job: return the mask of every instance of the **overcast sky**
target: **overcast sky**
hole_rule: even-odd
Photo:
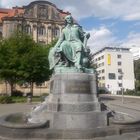
[[[71,12],[74,18],[78,20],[78,21],[83,27],[86,31],[91,33],[91,37],[89,41],[89,45],[91,46],[92,51],[95,51],[105,46],[111,45],[112,46],[118,46],[120,45],[126,47],[136,46],[140,47],[140,0],[48,0],[51,2],[55,4],[58,8]],[[28,5],[32,0],[0,0],[0,7],[6,8],[10,8],[13,6],[19,6]]]

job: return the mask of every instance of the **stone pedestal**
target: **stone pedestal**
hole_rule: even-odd
[[[99,127],[102,127],[107,125],[107,116],[106,112],[101,112],[101,107],[97,97],[97,87],[96,76],[95,74],[79,73],[65,73],[63,74],[57,74],[53,75],[53,76],[50,83],[50,95],[47,102],[47,116],[46,114],[47,120],[51,121],[50,122],[50,129],[68,129],[72,130],[79,129],[91,129]]]

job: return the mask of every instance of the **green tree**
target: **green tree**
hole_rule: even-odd
[[[38,84],[43,82],[49,79],[50,73],[48,61],[47,50],[46,48],[41,46],[37,44],[36,46],[32,47],[31,47],[29,52],[22,56],[22,61],[21,65],[20,70],[21,79],[26,82],[30,84],[31,90],[30,92],[33,94],[33,85],[34,83]]]
[[[33,83],[37,83],[35,84],[41,83],[49,79],[51,72],[49,69],[49,65],[48,58],[49,49],[53,46],[56,41],[54,41],[46,46],[45,46],[35,43],[31,37],[25,34],[20,32],[16,32],[16,33],[11,36],[11,37],[0,42],[0,76],[3,80],[8,82],[10,84],[11,88],[11,95],[13,92],[14,88],[14,84],[18,83],[22,83],[27,82],[31,85],[31,93],[33,93]]]
[[[34,46],[35,43],[34,42],[29,36],[24,34],[20,32],[17,32],[12,35],[12,36],[7,39],[1,41],[0,46],[0,76],[3,80],[8,82],[10,84],[11,90],[11,94],[12,94],[14,90],[14,86],[20,79],[20,68],[22,60],[22,57],[20,57],[30,50],[30,46]]]
[[[138,91],[140,91],[140,59],[136,60],[134,62],[134,70],[136,82],[135,83],[137,92]]]

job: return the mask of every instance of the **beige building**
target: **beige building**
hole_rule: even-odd
[[[133,56],[131,52],[130,52],[128,48],[118,48],[106,47],[102,49],[94,54],[93,55],[93,61],[95,66],[96,64],[97,70],[96,68],[98,75],[98,84],[99,88],[105,89],[105,90],[110,92],[113,94],[117,94],[123,88],[124,90],[128,89],[132,90],[135,88],[134,81],[134,71]]]
[[[71,14],[68,12],[64,12],[64,11],[57,8],[54,4],[47,1],[34,1],[29,4],[29,5],[21,7],[13,7],[12,9],[8,9],[0,8],[0,37],[6,38],[10,36],[15,30],[20,30],[25,32],[32,36],[35,41],[43,44],[47,44],[51,42],[54,39],[59,37],[62,29],[65,25],[64,16]],[[48,93],[48,82],[46,82],[41,85],[43,86],[38,86],[34,85],[34,95],[40,95],[43,93]],[[10,91],[9,85],[6,84],[1,82],[0,85],[0,94],[5,93]],[[16,85],[16,89],[18,89],[26,93],[30,91],[29,87],[25,86],[20,87]]]

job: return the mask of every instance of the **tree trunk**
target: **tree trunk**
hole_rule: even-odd
[[[7,86],[7,81],[5,81],[5,91],[6,93],[4,94],[8,94],[8,86],[7,88],[8,84]]]
[[[13,82],[10,81],[9,83],[10,85],[10,93],[12,97],[14,90],[14,86]]]

